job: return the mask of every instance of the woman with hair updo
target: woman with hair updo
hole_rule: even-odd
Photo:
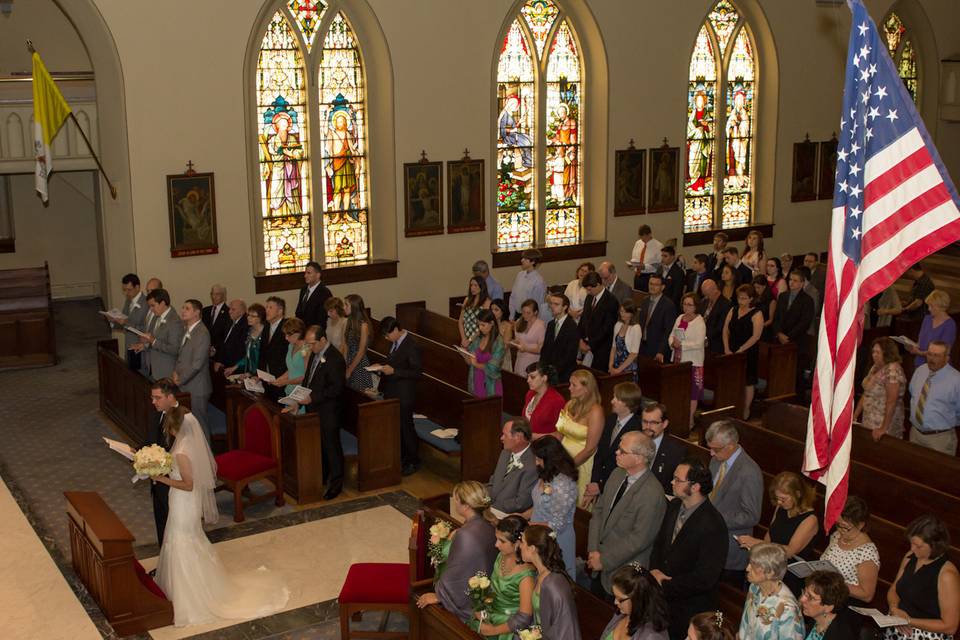
[[[572,588],[573,583],[571,577],[567,574],[559,546],[553,536],[553,532],[548,527],[541,525],[530,525],[524,532],[521,540],[520,551],[523,561],[532,565],[537,570],[537,578],[532,596],[534,616],[534,624],[540,626],[542,638],[552,640],[581,640],[576,604]]]
[[[519,545],[522,534],[529,524],[525,519],[517,515],[509,515],[499,522],[496,528],[496,547],[499,553],[494,563],[493,572],[490,576],[493,594],[493,602],[486,611],[486,615],[482,619],[479,611],[474,614],[475,619],[470,621],[469,626],[482,635],[500,640],[513,640],[515,633],[530,626],[533,620],[533,606],[532,597],[536,575],[534,568],[524,562],[520,556]]]
[[[465,523],[453,533],[445,570],[435,586],[436,591],[421,595],[417,600],[417,606],[422,608],[432,604],[439,604],[466,623],[473,618],[473,609],[468,592],[467,581],[481,571],[489,575],[495,558],[496,548],[496,536],[490,520],[494,517],[489,513],[490,498],[484,485],[473,480],[457,483],[452,492],[453,514]]]
[[[706,612],[700,613],[691,618],[688,628],[687,635],[687,640],[732,640],[733,636],[724,626],[723,614],[719,611],[714,612]]]
[[[611,578],[614,601],[618,611],[611,620],[601,636],[601,640],[668,640],[668,607],[659,583],[648,571],[636,561],[618,569]]]

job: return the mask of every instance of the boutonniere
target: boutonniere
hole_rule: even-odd
[[[542,493],[545,495],[551,495],[553,491],[552,486],[548,483],[543,483],[542,489]]]
[[[511,458],[511,460],[507,466],[506,471],[507,474],[511,472],[512,470],[517,469],[522,469],[524,466],[520,460],[515,458]]]
[[[188,332],[185,335],[185,340],[190,340],[191,338],[191,334],[192,333]]]
[[[138,303],[134,303],[131,308],[131,312],[140,308],[140,304]]]

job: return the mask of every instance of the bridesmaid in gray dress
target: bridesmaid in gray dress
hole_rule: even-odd
[[[552,640],[581,640],[577,611],[572,588],[573,583],[566,571],[560,548],[548,527],[541,525],[531,525],[524,532],[520,547],[522,559],[535,567],[538,575],[533,597],[535,624],[540,626],[542,638]]]
[[[423,608],[432,604],[439,604],[465,622],[473,618],[473,610],[467,583],[469,579],[481,571],[490,576],[497,553],[495,529],[488,518],[491,501],[484,485],[475,481],[465,481],[457,484],[452,491],[454,515],[462,518],[464,524],[452,533],[452,540],[445,570],[435,587],[436,591],[421,595],[417,600],[417,606]]]
[[[660,585],[639,562],[633,562],[620,568],[613,574],[611,579],[614,601],[618,610],[602,634],[600,640],[615,640],[619,638],[629,638],[629,640],[669,640],[668,631],[669,624],[667,604]]]

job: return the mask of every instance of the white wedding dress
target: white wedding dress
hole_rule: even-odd
[[[170,478],[182,480],[177,457],[185,456],[189,459],[194,479],[193,491],[185,491],[171,487],[169,493],[169,512],[156,573],[156,581],[173,605],[175,627],[212,622],[221,619],[248,619],[262,617],[277,612],[285,606],[289,598],[289,592],[278,575],[263,568],[245,573],[228,572],[203,530],[201,519],[212,525],[217,519],[217,508],[213,493],[216,465],[200,426],[192,413],[186,413],[171,451],[175,460]]]

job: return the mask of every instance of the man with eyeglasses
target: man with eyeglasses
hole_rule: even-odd
[[[650,464],[656,455],[652,441],[641,432],[631,431],[622,435],[616,454],[617,468],[612,472],[594,508],[589,527],[587,569],[592,570],[591,591],[601,597],[612,602],[612,574],[623,565],[634,561],[646,566],[649,562],[652,547],[667,507],[662,488],[653,475],[648,473]]]
[[[581,507],[587,507],[597,500],[610,475],[618,466],[616,452],[622,437],[628,432],[641,430],[640,417],[637,415],[642,404],[642,393],[640,387],[631,381],[615,385],[611,403],[612,413],[606,420],[594,458],[590,482],[585,489]]]
[[[654,544],[650,560],[651,575],[658,581],[669,604],[670,618],[669,633],[671,640],[685,639],[690,618],[700,612],[717,610],[716,588],[722,574],[728,549],[727,539],[729,535],[723,518],[707,497],[714,486],[710,471],[697,459],[688,459],[677,466],[672,478],[673,492],[677,499],[670,501]]]
[[[739,433],[734,423],[725,419],[713,423],[706,431],[705,438],[711,457],[709,468],[713,479],[713,488],[709,495],[710,500],[723,517],[730,532],[725,570],[723,580],[742,590],[745,580],[745,571],[749,557],[748,551],[740,546],[735,537],[742,535],[751,535],[761,516],[763,496],[763,477],[759,465],[739,446]]]
[[[675,469],[686,456],[686,448],[680,441],[670,436],[666,432],[669,425],[667,407],[660,403],[649,403],[644,406],[641,417],[641,426],[643,433],[652,440],[656,449],[656,456],[650,468],[659,481],[667,495],[673,495],[672,484],[672,479]]]

